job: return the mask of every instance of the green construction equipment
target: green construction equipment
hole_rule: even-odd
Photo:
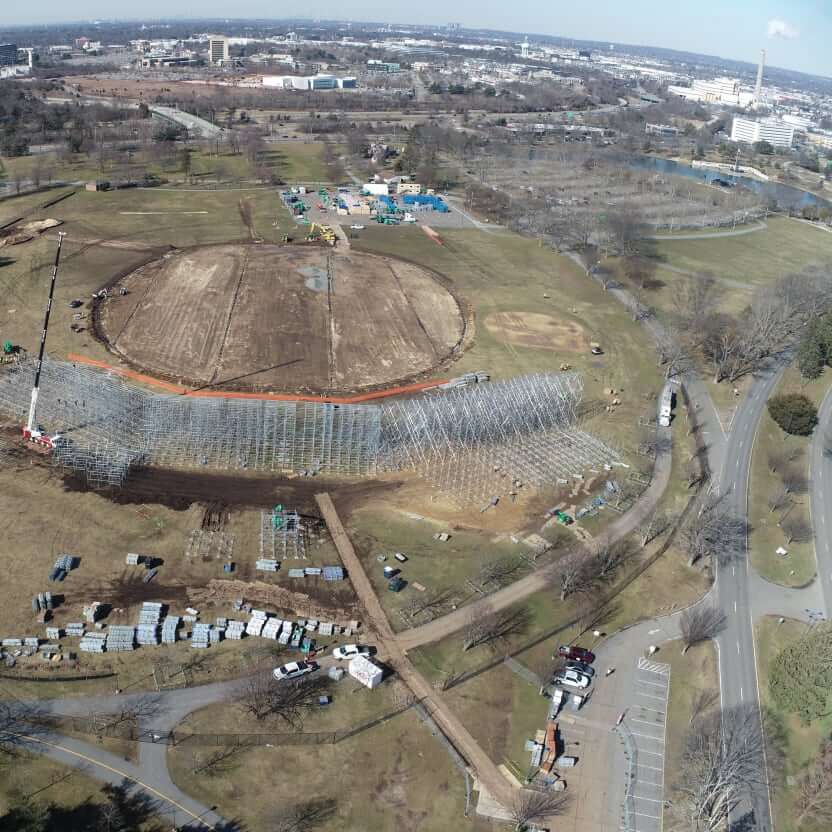
[[[272,521],[274,529],[280,529],[283,527],[284,519],[283,513],[284,509],[282,504],[278,504],[274,506],[272,514]]]
[[[9,340],[3,341],[2,349],[4,355],[12,355],[14,352],[14,344]]]

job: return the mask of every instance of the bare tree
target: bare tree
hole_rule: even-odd
[[[697,513],[693,513],[680,532],[680,542],[688,557],[688,565],[692,565],[704,557],[718,557],[729,559],[741,551],[745,542],[748,528],[745,520],[731,511],[721,497],[709,496]]]
[[[719,703],[720,698],[718,690],[696,689],[692,695],[691,700],[691,714],[689,720],[689,725],[691,725],[699,719]]]
[[[680,333],[664,331],[659,338],[657,344],[659,363],[664,369],[666,379],[672,378],[685,370],[690,362],[690,348]]]
[[[562,559],[555,564],[553,572],[560,590],[560,601],[564,600],[571,594],[589,589],[595,582],[588,556],[588,552],[583,549],[578,549],[565,555]]]
[[[802,828],[805,821],[812,821],[820,828],[832,828],[832,740],[826,740],[822,745],[818,758],[800,778],[795,803],[796,816],[795,821],[795,828]]]
[[[725,613],[716,606],[705,603],[700,603],[682,612],[679,624],[684,648],[682,652],[686,653],[690,647],[697,643],[714,638],[724,627],[726,619]]]
[[[586,568],[589,575],[602,582],[607,582],[613,578],[618,569],[630,559],[634,553],[630,544],[626,539],[610,543],[603,543],[595,547],[587,559]]]
[[[706,720],[700,720],[689,728],[686,739],[686,746],[677,780],[674,786],[675,795],[670,806],[671,811],[684,827],[692,832],[715,832],[723,827],[728,817],[745,799],[749,789],[766,782],[763,752],[763,737],[756,706],[744,705],[725,710]]]
[[[520,558],[508,556],[494,559],[483,564],[478,573],[477,582],[481,588],[492,582],[500,585],[512,578],[521,567],[522,563]]]
[[[641,546],[644,547],[661,535],[671,527],[674,519],[672,515],[657,508],[650,512],[639,526],[638,530]]]
[[[230,745],[223,746],[211,752],[203,759],[199,753],[195,753],[192,774],[204,773],[211,777],[218,776],[227,772],[237,764],[236,756],[246,747],[238,741]]]
[[[560,816],[565,813],[570,801],[567,793],[526,788],[516,792],[513,805],[510,809],[516,831],[526,829],[529,825]]]
[[[268,814],[266,818],[266,832],[308,832],[323,825],[334,817],[337,807],[336,801],[332,799],[314,799],[305,802],[272,810]]]
[[[783,519],[780,525],[788,543],[798,542],[798,543],[810,541],[813,536],[813,530],[811,524],[800,514],[791,513],[787,517]]]
[[[262,671],[244,681],[239,694],[239,705],[247,712],[260,721],[273,715],[296,729],[302,727],[306,711],[317,705],[320,695],[329,690],[329,680],[325,675],[308,676],[295,680],[276,681],[273,677],[271,671]]]
[[[806,472],[802,469],[793,465],[791,465],[782,469],[780,473],[780,478],[786,492],[790,494],[804,494],[808,489],[808,478]]]
[[[788,504],[789,498],[787,490],[782,486],[775,486],[770,490],[767,500],[767,505],[771,513],[780,510]]]
[[[528,615],[524,608],[495,611],[489,604],[472,607],[462,632],[463,650],[467,651],[475,647],[500,641],[510,636],[524,631],[528,622]]]
[[[781,448],[777,448],[770,450],[767,456],[767,462],[770,473],[776,473],[784,468],[787,461],[787,453],[785,449]]]

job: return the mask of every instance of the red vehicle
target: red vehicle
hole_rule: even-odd
[[[567,659],[580,661],[591,665],[595,659],[594,653],[582,647],[571,645],[560,645],[557,652],[559,656]]]

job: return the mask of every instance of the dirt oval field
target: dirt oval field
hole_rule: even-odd
[[[466,323],[456,298],[427,269],[394,259],[361,253],[338,253],[324,248],[236,244],[209,246],[176,252],[139,268],[120,282],[128,294],[113,293],[98,307],[98,331],[111,350],[136,369],[160,377],[220,389],[326,393],[358,391],[392,385],[424,375],[451,361],[462,344]]]

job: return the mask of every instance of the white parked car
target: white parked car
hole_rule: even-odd
[[[351,230],[360,231],[364,230],[366,226],[359,224],[353,224],[350,226]]]
[[[298,678],[313,672],[318,669],[317,663],[313,662],[299,661],[301,662],[291,662],[274,669],[273,676],[277,681],[288,680]]]
[[[585,674],[572,669],[567,669],[554,676],[553,681],[557,684],[583,689],[588,688],[591,682],[590,677]]]
[[[355,644],[347,644],[335,648],[332,654],[335,659],[340,660],[350,659],[358,655],[367,656],[371,655],[373,651],[369,647]]]

